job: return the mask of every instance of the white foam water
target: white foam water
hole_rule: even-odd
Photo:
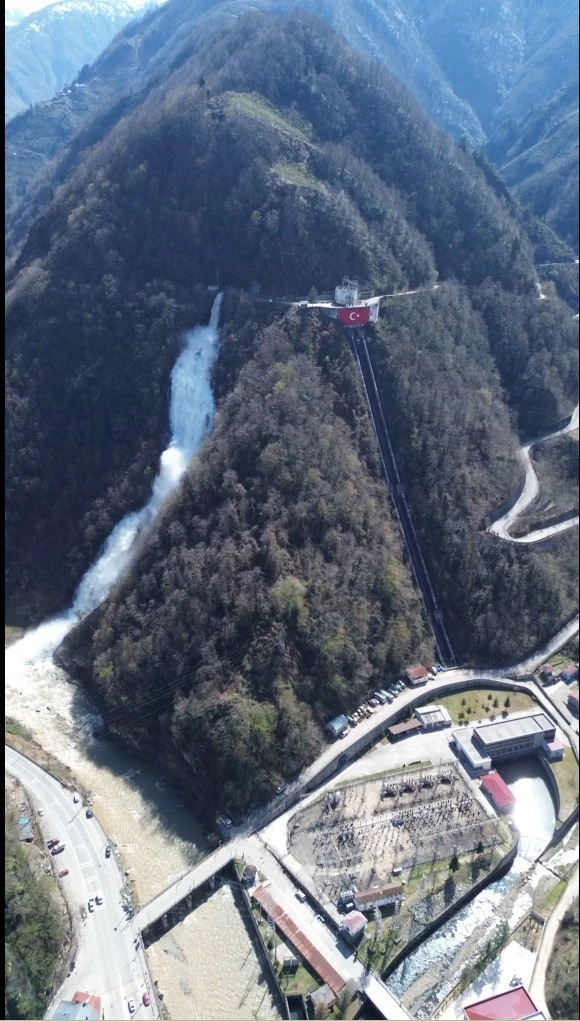
[[[72,606],[67,612],[27,633],[6,651],[5,664],[7,673],[16,671],[25,665],[50,658],[57,647],[71,629],[107,598],[113,586],[129,568],[138,535],[153,521],[164,501],[177,486],[194,454],[198,451],[213,421],[215,408],[211,384],[211,369],[217,353],[218,325],[223,295],[219,292],[214,301],[208,325],[195,328],[186,335],[186,343],[173,368],[171,377],[170,418],[171,442],[161,456],[159,469],[153,484],[151,498],[141,510],[127,514],[114,528],[93,565],[87,570],[76,591]]]

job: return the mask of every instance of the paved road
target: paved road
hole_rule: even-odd
[[[55,857],[59,869],[69,868],[69,875],[61,880],[72,913],[78,917],[81,906],[87,910],[88,899],[100,893],[104,903],[79,923],[79,945],[74,971],[65,981],[48,1013],[48,1017],[52,1016],[55,1004],[80,990],[101,996],[105,1019],[149,1019],[157,1017],[152,1007],[144,1008],[141,995],[147,990],[152,993],[151,982],[142,948],[136,951],[134,941],[137,931],[132,922],[127,920],[122,907],[122,876],[114,855],[105,859],[106,836],[96,818],[87,819],[82,804],[74,805],[71,793],[40,768],[12,749],[5,747],[5,766],[7,771],[18,779],[27,791],[36,810],[42,807],[44,815],[36,818],[45,841],[57,837],[65,844],[65,850]],[[137,1007],[134,1017],[129,1014],[127,1003],[132,996]]]
[[[488,528],[489,532],[505,540],[520,543],[535,543],[578,525],[579,517],[573,516],[557,524],[536,530],[524,536],[515,537],[510,534],[510,529],[521,514],[529,507],[539,494],[540,486],[538,478],[534,468],[530,452],[533,447],[546,441],[566,434],[579,428],[579,406],[577,405],[568,424],[563,428],[529,441],[520,448],[519,456],[525,473],[525,481],[523,490],[511,509]]]
[[[579,896],[579,870],[578,864],[563,894],[554,909],[543,929],[530,986],[530,994],[538,1009],[544,1013],[546,1018],[550,1018],[549,1012],[545,999],[545,980],[546,972],[559,926],[565,913]]]

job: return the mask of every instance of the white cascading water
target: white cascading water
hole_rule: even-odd
[[[48,659],[69,631],[107,598],[112,588],[129,566],[137,537],[155,518],[163,502],[176,487],[193,455],[198,451],[212,422],[215,408],[211,386],[210,373],[217,351],[218,324],[223,294],[216,295],[208,325],[195,328],[186,335],[186,346],[175,363],[171,378],[170,418],[171,442],[161,456],[159,470],[153,485],[151,498],[140,511],[127,514],[112,531],[95,563],[89,568],[79,584],[71,608],[63,615],[40,625],[6,650],[5,663],[7,673],[25,665]]]

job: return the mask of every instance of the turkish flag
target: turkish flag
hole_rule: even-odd
[[[338,319],[346,326],[359,326],[368,323],[370,318],[370,308],[367,306],[358,306],[360,307],[340,308],[338,311]]]

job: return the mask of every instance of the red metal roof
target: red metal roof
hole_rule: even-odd
[[[73,1003],[89,1004],[95,1010],[100,1013],[101,1005],[101,998],[96,995],[89,995],[88,993],[80,991],[76,991],[72,998]]]
[[[312,943],[280,904],[276,900],[276,892],[270,884],[266,889],[261,885],[253,892],[252,897],[260,904],[278,927],[317,974],[337,995],[345,985],[345,981],[323,955]]]
[[[367,920],[363,913],[359,911],[353,910],[344,916],[342,926],[350,932],[357,932],[362,927],[366,927]]]
[[[492,797],[495,803],[502,808],[514,805],[516,801],[515,797],[501,777],[497,772],[492,772],[485,776],[482,782],[482,786]]]
[[[487,999],[463,1007],[465,1019],[478,1020],[501,1020],[505,1022],[509,1020],[521,1020],[537,1014],[538,1010],[524,987],[520,986],[513,989]]]
[[[410,668],[406,670],[406,675],[411,679],[417,680],[417,679],[428,676],[429,673],[425,666],[420,664]]]

